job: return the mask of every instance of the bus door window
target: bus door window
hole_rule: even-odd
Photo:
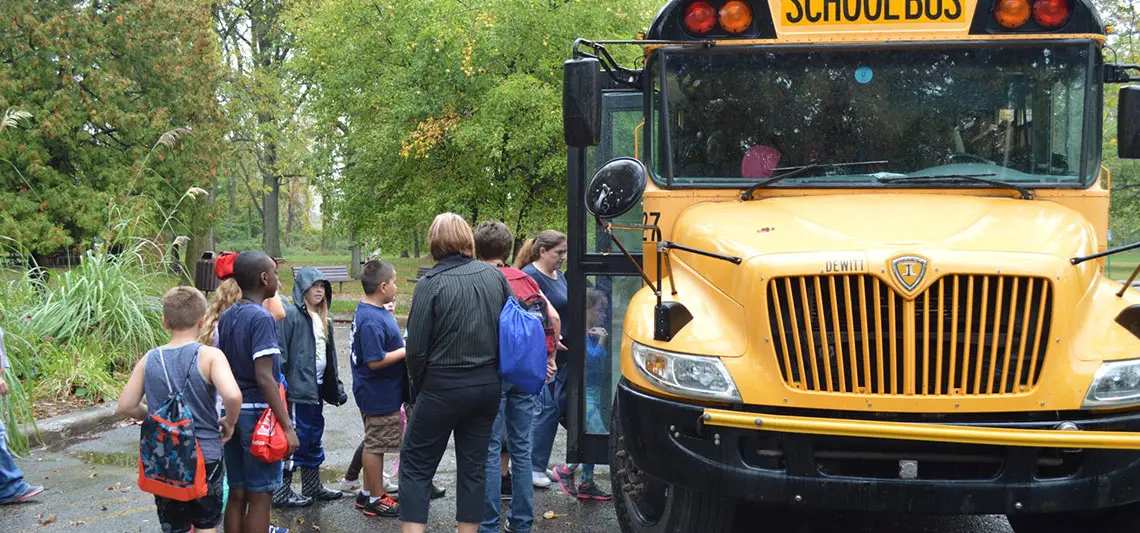
[[[635,293],[643,287],[639,276],[612,276],[596,275],[587,277],[585,337],[586,355],[585,388],[585,428],[587,434],[609,434],[611,410],[617,384],[621,377],[620,355],[625,314],[629,302]]]

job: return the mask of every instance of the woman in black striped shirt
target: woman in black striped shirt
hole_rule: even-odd
[[[444,213],[436,217],[429,231],[429,248],[437,264],[418,281],[408,321],[407,362],[412,384],[412,408],[400,458],[400,515],[405,533],[422,533],[427,520],[432,479],[454,431],[457,463],[457,519],[460,533],[475,533],[482,518],[486,459],[490,435],[498,409],[501,389],[498,374],[498,316],[512,292],[505,278],[495,267],[474,259],[474,235],[464,218],[452,213]]]

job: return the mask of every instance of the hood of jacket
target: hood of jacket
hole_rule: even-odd
[[[319,270],[313,267],[302,267],[297,273],[294,282],[292,298],[295,305],[303,310],[307,310],[304,295],[310,288],[318,283],[324,284],[325,289],[325,297],[326,301],[331,301],[332,295],[332,287],[326,276]]]

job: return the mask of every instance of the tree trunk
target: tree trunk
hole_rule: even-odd
[[[266,170],[263,176],[263,183],[266,189],[263,199],[263,251],[272,257],[277,258],[281,257],[280,238],[280,221],[279,210],[280,180],[274,168],[276,160],[276,144],[270,140],[266,145],[265,166]]]
[[[413,241],[414,257],[418,259],[421,257],[421,244],[419,228],[418,227],[414,230],[413,237]]]
[[[227,189],[228,193],[229,207],[229,221],[232,222],[236,216],[236,174],[231,171]]]
[[[356,238],[356,230],[350,230],[349,239],[351,246],[351,260],[348,269],[351,277],[359,277],[362,271],[361,262],[361,247]]]

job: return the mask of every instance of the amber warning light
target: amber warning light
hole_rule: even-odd
[[[1028,0],[999,0],[994,10],[995,20],[1003,27],[1009,29],[1016,29],[1026,24],[1031,17],[1040,27],[1052,29],[1062,26],[1068,19],[1071,13],[1070,0],[1037,0],[1032,2]]]
[[[744,32],[751,26],[753,18],[752,10],[747,3],[741,0],[730,0],[717,10],[707,1],[696,1],[688,5],[684,12],[683,25],[688,32],[695,35],[704,35],[714,30],[718,25],[728,33],[737,34]]]

